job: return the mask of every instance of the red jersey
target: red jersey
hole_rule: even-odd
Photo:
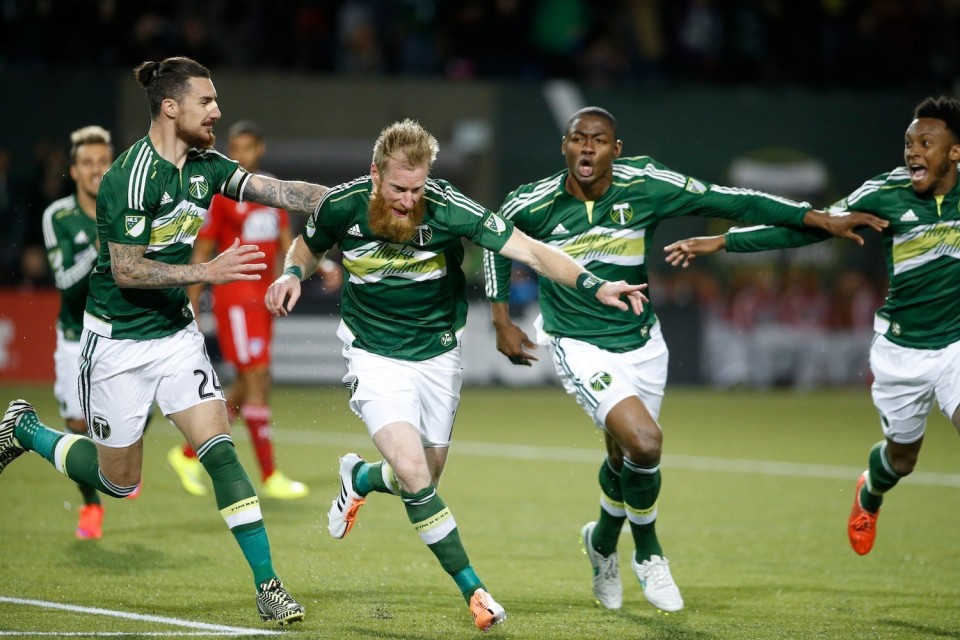
[[[237,237],[243,244],[256,244],[265,255],[263,260],[267,265],[267,270],[260,272],[260,281],[239,281],[212,287],[217,303],[239,303],[251,298],[259,300],[261,304],[269,286],[277,276],[276,270],[281,230],[290,227],[287,211],[251,202],[237,202],[217,194],[213,199],[197,239],[214,240],[217,254],[227,249]]]

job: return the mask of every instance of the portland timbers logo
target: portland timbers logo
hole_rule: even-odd
[[[610,217],[614,223],[622,225],[626,224],[632,220],[634,213],[629,203],[618,203],[612,206]]]
[[[415,228],[413,237],[412,238],[412,242],[420,246],[426,246],[430,241],[432,239],[433,233],[432,229],[427,225],[420,225]]]
[[[190,183],[189,192],[192,197],[196,199],[203,199],[209,192],[209,186],[203,175],[190,177]]]
[[[99,439],[103,440],[108,439],[111,433],[111,429],[106,419],[100,416],[95,415],[91,422],[91,430]]]
[[[441,345],[445,347],[449,346],[453,343],[454,339],[453,335],[449,330],[440,335],[440,341]]]
[[[612,376],[608,372],[601,371],[592,375],[589,379],[590,386],[595,391],[602,391],[608,389],[612,381]]]

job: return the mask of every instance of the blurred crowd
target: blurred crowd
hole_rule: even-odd
[[[670,82],[777,83],[821,87],[950,87],[960,70],[960,0],[391,0],[182,0],[176,3],[158,0],[0,0],[0,69],[69,69],[84,66],[131,68],[143,60],[161,58],[176,50],[213,67],[253,68],[331,74],[438,76],[457,79],[570,77],[593,84]]]

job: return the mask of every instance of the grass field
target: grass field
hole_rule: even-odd
[[[589,566],[576,541],[581,524],[596,517],[601,438],[571,399],[556,389],[465,389],[442,493],[455,515],[474,566],[509,615],[489,636],[514,639],[649,638],[653,639],[960,638],[960,479],[957,434],[940,414],[932,416],[918,470],[893,491],[880,516],[877,548],[862,559],[850,551],[844,530],[855,483],[871,444],[881,437],[867,389],[807,394],[724,392],[671,388],[664,406],[665,452],[658,532],[687,605],[680,614],[662,615],[646,603],[628,565],[632,544],[626,529],[620,543],[626,603],[620,613],[605,612],[592,604]],[[147,435],[143,493],[137,501],[108,501],[103,540],[81,542],[73,539],[78,491],[36,454],[24,456],[2,473],[0,500],[3,577],[0,581],[0,637],[204,637],[276,629],[258,622],[248,569],[210,498],[189,498],[164,466],[164,454],[179,441],[175,429],[157,417]],[[378,494],[369,498],[356,529],[343,541],[332,540],[326,532],[326,510],[337,489],[337,456],[351,449],[370,458],[375,453],[363,427],[347,409],[342,389],[283,387],[274,396],[276,450],[286,473],[311,485],[312,495],[299,502],[262,502],[277,568],[290,590],[308,609],[307,621],[283,633],[300,638],[478,638],[456,588],[413,533],[398,499]],[[43,420],[60,424],[49,387],[7,386],[2,388],[2,403],[22,395],[36,404]],[[238,447],[248,471],[255,468],[243,428],[237,428]]]

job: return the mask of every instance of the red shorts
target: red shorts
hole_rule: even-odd
[[[213,310],[217,325],[218,340],[223,358],[234,365],[239,372],[261,365],[269,365],[273,318],[261,300],[237,304],[216,302]]]

